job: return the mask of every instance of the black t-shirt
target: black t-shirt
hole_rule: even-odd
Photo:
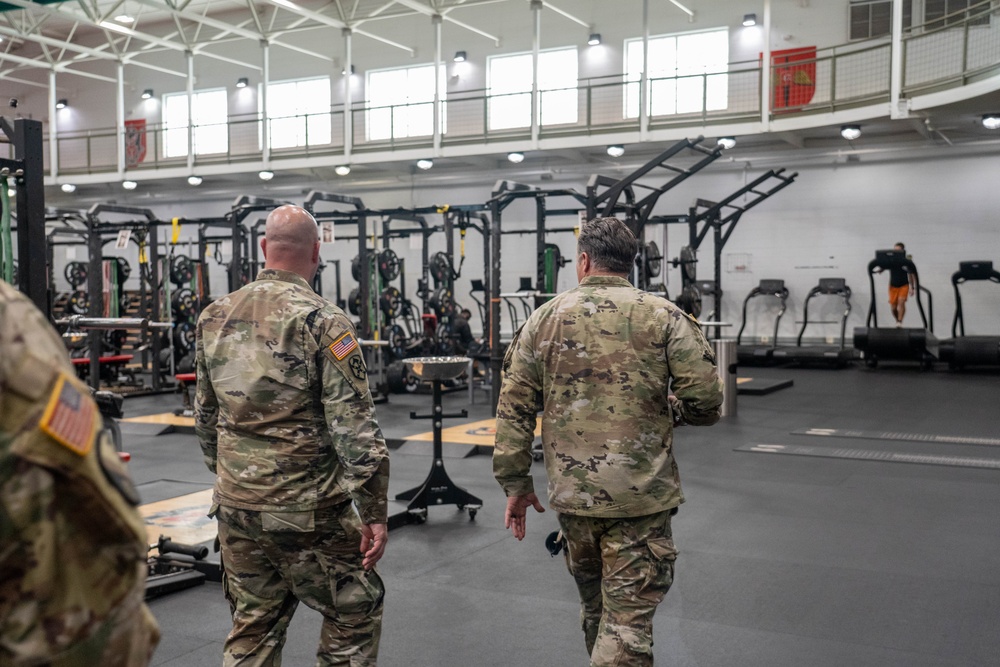
[[[903,266],[896,268],[890,268],[890,286],[895,287],[900,287],[908,285],[909,281],[909,275],[911,272],[910,266]]]

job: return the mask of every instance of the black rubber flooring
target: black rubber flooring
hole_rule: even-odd
[[[654,631],[656,664],[676,666],[981,666],[1000,664],[1000,519],[1000,471],[737,452],[733,449],[751,443],[844,446],[846,441],[791,434],[800,429],[831,428],[996,438],[1000,430],[1000,375],[931,373],[902,367],[843,371],[747,369],[741,375],[794,378],[796,386],[768,396],[740,396],[737,420],[707,428],[685,428],[676,433],[677,457],[687,500],[673,524],[679,552],[675,584],[657,614]],[[491,477],[490,456],[463,457],[468,448],[446,447],[446,467],[452,478],[485,501],[474,523],[453,507],[431,508],[427,524],[393,530],[380,570],[387,588],[380,666],[578,666],[587,664],[574,587],[561,558],[550,559],[542,539],[557,526],[555,514],[530,515],[526,541],[518,543],[502,527],[504,496]],[[190,667],[221,664],[221,644],[229,628],[228,607],[215,583],[152,602],[164,636],[153,664]],[[193,436],[149,436],[148,426],[127,425],[125,437],[145,503],[203,488],[212,483]],[[409,411],[430,405],[428,396],[406,395],[376,409],[386,435],[393,440],[429,429],[429,421],[410,422]],[[291,627],[283,665],[313,665],[320,618],[316,613],[301,606]],[[850,447],[1000,458],[1000,447],[857,439]],[[421,483],[430,465],[427,448],[405,446],[392,452],[392,494]],[[163,411],[174,403],[170,397],[128,399],[128,415]],[[464,392],[445,397],[448,408],[467,407]],[[545,489],[543,466],[535,463],[536,487]],[[475,406],[469,422],[489,416],[484,406]]]

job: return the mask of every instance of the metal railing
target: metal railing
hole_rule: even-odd
[[[775,54],[771,66],[771,119],[888,102],[890,97],[891,45],[887,36],[833,47]],[[984,0],[972,7],[907,30],[903,37],[903,94],[908,95],[962,85],[984,75],[1000,73],[1000,5]],[[759,60],[730,63],[725,71],[650,78],[645,98],[650,129],[751,121],[761,118],[762,67]],[[268,123],[272,155],[305,156],[342,153],[347,142],[347,110],[341,105],[321,113],[264,119],[258,114],[229,117],[225,123],[193,127],[195,165],[260,160],[263,143],[262,123]],[[577,87],[540,91],[538,124],[540,137],[640,130],[639,81],[620,74],[582,80]],[[489,90],[451,91],[440,103],[441,144],[482,143],[531,138],[532,93],[490,94]],[[350,110],[351,146],[357,152],[433,146],[433,101],[391,105],[354,104]],[[116,171],[118,134],[114,128],[59,132],[58,137],[59,174],[68,174]],[[187,165],[188,128],[151,125],[142,134],[146,154],[127,169],[148,169]]]

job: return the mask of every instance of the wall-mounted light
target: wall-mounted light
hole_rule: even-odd
[[[735,137],[728,136],[730,137],[722,137],[718,138],[717,143],[721,147],[726,150],[734,148],[736,144],[736,140]]]
[[[602,44],[601,33],[591,33],[588,39],[588,45],[592,46],[596,46]]]
[[[433,159],[421,159],[416,161],[416,165],[419,169],[424,170],[428,170],[432,168],[434,164]]]
[[[141,95],[141,99],[146,100],[150,99],[153,97],[154,93],[153,89],[144,89]]]
[[[982,123],[983,127],[989,130],[995,130],[1000,129],[1000,114],[987,114],[982,117]]]
[[[751,27],[757,25],[757,18],[755,13],[749,13],[744,15],[742,23],[743,27]]]
[[[858,139],[862,134],[860,125],[845,125],[841,127],[841,135],[845,140],[852,141]]]
[[[467,51],[461,50],[455,53],[453,60],[455,62],[465,62],[467,59]]]
[[[353,75],[357,72],[356,71],[355,66],[352,64],[350,68],[350,74]],[[342,75],[347,75],[347,71],[346,69],[342,69]]]
[[[59,110],[63,109],[68,106],[68,101],[64,98],[60,98],[56,103],[55,109]]]
[[[335,167],[335,173],[339,176],[348,176],[351,172],[351,167],[348,165],[339,165]]]
[[[188,184],[192,186],[198,186],[202,184],[203,178],[199,176],[195,175],[190,175],[187,179]]]
[[[518,164],[524,161],[525,156],[523,152],[511,152],[507,154],[507,158],[511,163]]]
[[[606,150],[607,154],[612,157],[620,157],[625,154],[625,149],[623,145],[609,145]]]
[[[122,183],[122,187],[126,190],[132,191],[136,189],[138,184],[132,180],[124,180]]]
[[[63,183],[60,187],[61,191],[67,194],[71,194],[76,191],[77,188],[78,187],[71,183]]]
[[[271,181],[274,177],[274,172],[270,170],[263,170],[258,173],[258,177],[263,181]]]
[[[240,89],[248,86],[248,77],[241,77],[237,79],[236,88]]]

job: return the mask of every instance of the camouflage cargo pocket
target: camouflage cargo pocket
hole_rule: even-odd
[[[366,622],[368,618],[381,607],[385,592],[383,583],[379,575],[374,571],[357,570],[337,577],[332,583],[334,587],[333,595],[334,599],[334,604],[340,623],[346,625],[356,625]]]
[[[650,555],[646,581],[643,587],[644,592],[648,591],[654,597],[661,597],[666,594],[673,582],[674,566],[678,552],[672,540],[666,537],[658,537],[648,539],[646,545]]]

